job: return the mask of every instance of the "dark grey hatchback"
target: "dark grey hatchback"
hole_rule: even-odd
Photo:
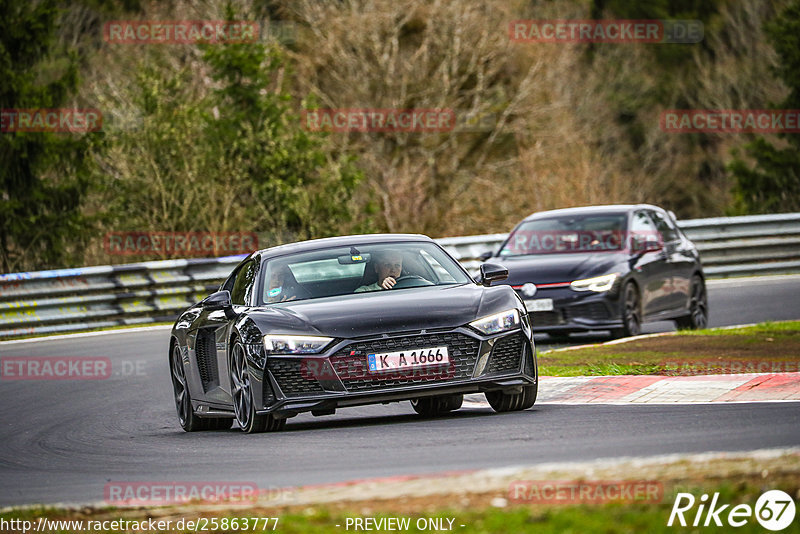
[[[511,285],[521,297],[532,315],[535,332],[545,332],[553,336],[596,330],[610,330],[616,338],[640,333],[642,322],[673,319],[679,328],[695,329],[707,326],[708,308],[704,274],[697,249],[678,227],[670,213],[656,206],[641,204],[598,206],[554,210],[532,214],[517,225],[496,253],[483,255],[483,260],[501,264],[509,270],[509,277],[504,283]]]

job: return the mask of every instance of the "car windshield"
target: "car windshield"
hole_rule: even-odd
[[[263,290],[260,296],[260,305],[365,292],[381,291],[379,276],[391,276],[394,281],[393,290],[426,286],[437,286],[468,283],[472,281],[454,260],[433,243],[425,242],[398,242],[387,244],[371,244],[331,248],[279,257],[267,260],[263,272]]]
[[[511,256],[553,254],[620,251],[625,248],[626,242],[627,218],[626,214],[592,214],[590,215],[574,215],[540,218],[524,222],[511,234],[501,249],[500,256],[506,257]]]

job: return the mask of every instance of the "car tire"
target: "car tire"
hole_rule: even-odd
[[[689,312],[686,316],[680,317],[675,320],[676,327],[679,329],[685,329],[694,330],[706,328],[708,324],[708,310],[707,293],[703,279],[698,275],[693,275],[691,283],[691,290],[689,306]]]
[[[250,374],[246,359],[244,348],[240,342],[236,341],[231,352],[229,370],[231,377],[231,390],[235,416],[237,422],[241,430],[246,433],[257,433],[281,430],[285,425],[287,419],[277,419],[271,414],[257,414],[250,381]]]
[[[628,282],[624,287],[621,296],[621,315],[623,326],[624,327],[612,330],[612,336],[616,338],[635,336],[641,333],[642,318],[641,303],[637,286],[632,282]]]
[[[420,415],[426,417],[433,417],[457,410],[463,405],[463,394],[454,394],[452,395],[445,395],[419,398],[411,400],[411,404],[414,410]]]
[[[535,403],[538,393],[538,383],[528,386],[524,386],[522,392],[516,393],[508,393],[502,390],[490,391],[486,392],[485,396],[492,409],[496,412],[504,412],[525,410],[532,407]]]
[[[211,430],[217,419],[202,418],[196,415],[193,408],[180,349],[176,341],[174,342],[170,359],[171,378],[173,386],[174,398],[178,415],[179,423],[184,431],[189,432]]]

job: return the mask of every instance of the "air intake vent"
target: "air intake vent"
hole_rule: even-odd
[[[219,384],[216,347],[214,330],[208,329],[198,331],[195,347],[198,368],[205,393],[215,386]]]
[[[521,365],[521,359],[524,345],[521,334],[514,334],[503,338],[497,341],[493,349],[486,374],[506,372],[518,372]]]

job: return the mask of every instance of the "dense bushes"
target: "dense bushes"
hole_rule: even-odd
[[[798,193],[780,185],[784,170],[796,164],[795,158],[771,167],[764,163],[769,140],[750,145],[748,160],[731,165],[733,151],[752,142],[751,136],[731,134],[671,134],[658,128],[662,109],[766,108],[787,98],[787,86],[778,75],[786,54],[777,55],[766,35],[766,22],[794,24],[787,0],[696,3],[672,0],[633,4],[609,0],[464,2],[395,0],[349,0],[345,2],[258,0],[237,13],[226,11],[227,2],[118,3],[96,0],[64,4],[63,12],[44,17],[41,24],[4,16],[26,32],[2,31],[2,74],[16,73],[0,86],[3,108],[70,105],[103,109],[104,131],[83,136],[64,134],[2,134],[3,191],[0,243],[5,271],[136,260],[105,255],[102,237],[107,231],[255,231],[263,244],[352,232],[407,231],[442,236],[505,231],[522,217],[536,210],[594,203],[653,201],[675,211],[681,217],[715,216],[731,212],[796,209]],[[706,32],[699,44],[596,44],[516,43],[508,38],[508,22],[518,19],[584,19],[589,18],[677,18],[702,20]],[[260,20],[262,28],[283,27],[281,43],[265,36],[260,43],[227,45],[127,45],[102,42],[102,22],[109,20],[230,19]],[[447,108],[457,115],[454,131],[316,133],[302,128],[301,111],[312,108]],[[24,14],[32,9],[24,0],[3,0],[3,12]],[[57,99],[40,99],[44,80],[61,80]],[[26,43],[40,46],[22,62],[12,51]],[[24,154],[37,155],[21,175]],[[773,200],[745,203],[765,193]]]

